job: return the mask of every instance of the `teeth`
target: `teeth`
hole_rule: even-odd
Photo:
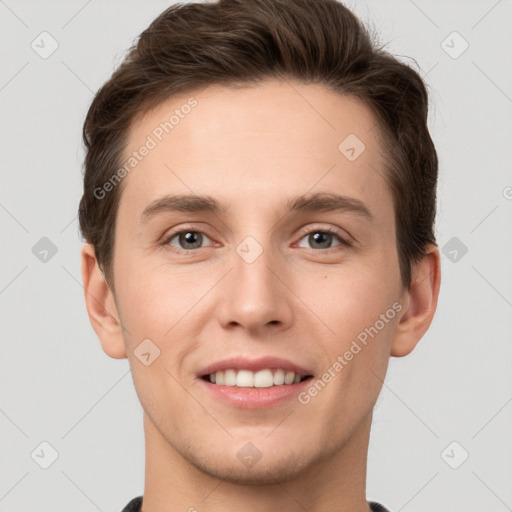
[[[235,386],[237,381],[237,376],[235,370],[226,370],[224,373],[224,385],[231,386]]]
[[[284,384],[285,380],[285,374],[284,370],[280,369],[279,369],[275,371],[273,381],[274,385],[280,385]]]
[[[288,385],[293,383],[295,375],[294,372],[293,372],[290,371],[285,374],[285,384],[287,384]]]
[[[234,387],[247,387],[266,388],[281,385],[289,385],[300,382],[301,376],[291,371],[285,371],[282,369],[270,370],[272,369],[266,369],[255,372],[248,370],[241,370],[229,369],[224,371],[219,371],[209,375],[209,381],[216,384]]]
[[[262,388],[274,386],[272,370],[267,369],[265,370],[261,370],[254,374],[254,379],[253,383],[254,387],[258,387]]]
[[[251,371],[245,370],[240,370],[237,375],[236,380],[236,386],[239,387],[253,387],[253,380],[254,382],[253,374]]]

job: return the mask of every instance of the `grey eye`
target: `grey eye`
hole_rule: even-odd
[[[307,239],[307,243],[311,244],[310,247],[315,248],[324,249],[332,247],[334,245],[341,245],[340,237],[334,234],[323,231],[317,231],[313,231],[302,238],[301,240]],[[336,244],[332,244],[337,240],[339,242]],[[299,246],[304,247],[304,246],[299,243]]]
[[[186,230],[177,233],[171,237],[168,241],[169,245],[177,246],[171,242],[176,239],[178,240],[178,248],[186,250],[196,249],[202,246],[203,239],[205,238],[209,240],[207,236],[198,231]]]

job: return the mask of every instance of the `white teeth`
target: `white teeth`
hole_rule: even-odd
[[[268,369],[262,370],[254,374],[254,387],[264,388],[273,386],[273,378],[272,371]]]
[[[285,384],[287,384],[288,385],[293,383],[295,375],[294,372],[288,371],[290,372],[286,372],[285,377]]]
[[[224,373],[224,385],[229,386],[236,386],[237,380],[237,376],[235,370],[226,370]]]
[[[255,372],[248,370],[242,370],[228,369],[224,371],[218,371],[209,375],[209,380],[211,383],[228,386],[266,388],[274,386],[295,384],[301,382],[301,376],[291,371],[286,371],[282,369],[273,370],[271,369],[266,369]]]
[[[280,369],[279,369],[275,371],[273,381],[274,385],[280,385],[284,384],[285,380],[285,374],[284,370]]]
[[[254,387],[253,384],[254,383],[253,372],[252,372],[248,370],[240,370],[237,375],[236,382],[236,386],[239,387]]]

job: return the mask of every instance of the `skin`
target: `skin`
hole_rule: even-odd
[[[413,284],[409,289],[401,287],[392,197],[384,178],[384,163],[373,113],[359,100],[337,94],[322,86],[270,80],[257,86],[236,89],[212,85],[193,94],[199,104],[125,177],[116,222],[113,293],[99,270],[91,244],[83,244],[82,270],[88,316],[106,354],[114,358],[128,358],[137,393],[144,410],[146,466],[143,512],[246,510],[250,511],[369,511],[365,495],[367,453],[373,408],[382,386],[390,356],[404,356],[411,352],[430,326],[437,304],[440,282],[440,256],[437,246],[428,246],[426,256],[413,267]],[[396,302],[403,309],[305,406],[295,399],[267,409],[238,409],[210,397],[199,383],[197,372],[212,362],[239,355],[249,358],[273,355],[291,360],[320,377],[350,346],[359,333],[376,322]],[[364,202],[374,217],[371,222],[353,211],[288,212],[285,201],[298,195],[320,192],[342,194]],[[141,213],[151,202],[167,193],[209,195],[226,208],[225,213],[166,211],[142,224]],[[132,124],[127,154],[141,146],[157,125],[188,100],[190,93],[170,98]],[[337,148],[349,134],[355,134],[367,147],[352,163]],[[160,356],[146,367],[133,352],[147,337],[160,349]],[[235,249],[249,235],[264,249],[254,262],[248,264]],[[181,229],[204,232],[202,246],[193,250],[177,237],[164,241]],[[251,468],[242,464],[236,453],[250,440],[263,455]],[[335,235],[322,246],[309,235],[331,228],[354,245],[341,245]]]

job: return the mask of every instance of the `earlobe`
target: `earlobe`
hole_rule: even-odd
[[[410,289],[405,292],[404,302],[408,304],[396,327],[391,347],[391,356],[402,357],[408,355],[415,347],[427,331],[433,319],[436,310],[440,286],[441,271],[440,266],[440,255],[438,247],[434,245],[429,245],[426,254],[413,268],[413,279]]]
[[[84,289],[84,297],[88,314],[91,324],[99,339],[104,352],[111,357],[116,359],[127,358],[126,350],[122,334],[122,328],[112,292],[109,287],[97,263],[94,248],[91,244],[87,243],[83,245],[81,253],[82,273],[82,277]]]

